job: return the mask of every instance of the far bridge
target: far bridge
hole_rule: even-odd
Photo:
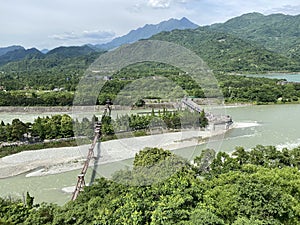
[[[215,115],[209,112],[205,112],[205,115],[209,122],[214,128],[216,124],[217,125],[225,125],[225,129],[229,129],[229,126],[233,123],[232,118],[228,115]],[[203,109],[196,103],[189,98],[183,98],[181,102],[182,102],[182,104],[186,106],[192,110],[197,112],[200,113]]]

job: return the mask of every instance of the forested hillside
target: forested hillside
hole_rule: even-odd
[[[194,30],[189,30],[166,32],[161,33],[152,37],[152,39],[167,41],[173,42],[182,45],[195,52],[216,72],[226,73],[231,72],[237,73],[241,72],[246,73],[258,73],[270,71],[276,71],[280,72],[289,71],[300,71],[300,65],[299,61],[291,59],[287,57],[266,49],[258,44],[237,37],[232,34],[217,32],[202,27]]]
[[[96,51],[92,48],[86,45],[82,46],[77,46],[63,47],[59,47],[49,51],[46,55],[48,56],[51,55],[55,55],[61,57],[69,58],[76,57],[80,56],[87,55],[90,53],[94,52]]]
[[[0,48],[0,56],[4,55],[8,52],[20,49],[25,49],[21,46],[18,46],[14,45],[16,46],[12,46],[4,47]]]
[[[208,27],[209,29],[217,31],[229,33],[237,36],[246,40],[252,41],[272,51],[280,53],[292,58],[300,59],[300,15],[293,16],[280,14],[273,14],[266,16],[259,13],[250,13],[229,20],[225,23],[215,24]]]
[[[9,51],[2,55],[0,55],[0,66],[3,65],[7,64],[7,63],[20,61],[24,59],[28,59],[43,58],[43,54],[38,50],[35,48],[27,49],[27,50],[23,48],[16,48],[15,50]]]
[[[26,58],[17,62],[12,62],[0,67],[0,86],[4,86],[6,90],[21,90],[25,89],[42,90],[52,90],[55,88],[63,88],[66,90],[74,90],[80,78],[86,69],[101,53],[95,52],[88,53],[83,55],[74,53],[74,51],[64,50],[66,49],[61,49],[50,52],[47,55],[40,58]],[[69,54],[69,57],[65,56]]]

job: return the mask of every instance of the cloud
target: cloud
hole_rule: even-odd
[[[266,12],[267,14],[278,13],[282,13],[286,14],[295,15],[300,13],[300,5],[283,5],[282,7],[274,8],[267,11]]]
[[[77,36],[76,36],[74,32],[67,33],[67,32],[63,34],[56,34],[49,36],[51,38],[57,40],[65,40],[76,39],[79,37]]]
[[[82,37],[84,38],[97,39],[101,39],[99,40],[103,39],[112,38],[115,36],[115,33],[110,31],[103,31],[95,30],[93,31],[84,31]]]
[[[148,2],[148,6],[155,8],[169,8],[171,3],[171,0],[149,0]]]
[[[189,2],[190,1],[192,0],[148,0],[147,5],[153,8],[170,8],[172,4],[173,5],[178,3],[181,4],[185,4]]]
[[[62,34],[55,34],[50,36],[50,38],[61,41],[76,40],[81,40],[95,42],[95,41],[102,42],[109,40],[111,40],[114,36],[115,38],[115,33],[111,31],[105,31],[94,30],[90,31],[84,31],[80,33],[71,32],[67,32]]]

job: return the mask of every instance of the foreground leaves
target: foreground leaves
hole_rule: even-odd
[[[200,165],[193,166],[168,151],[160,149],[146,149],[142,151],[136,157],[133,171],[127,170],[118,172],[113,181],[101,178],[92,187],[86,187],[76,201],[60,206],[49,204],[33,205],[15,201],[1,199],[0,217],[1,224],[150,224],[183,224],[187,225],[196,224],[224,224],[243,225],[252,224],[256,225],[265,224],[300,224],[300,175],[297,168],[298,162],[299,148],[279,151],[271,146],[258,146],[249,152],[240,147],[230,156],[225,153],[218,153],[214,160],[199,160],[198,164],[205,163],[205,170],[200,169],[204,167]],[[165,178],[152,183],[134,183],[149,174],[149,171],[142,170],[140,165],[149,166],[161,165],[169,159],[180,166]],[[215,154],[209,149],[210,156]],[[154,173],[160,172],[154,169]]]

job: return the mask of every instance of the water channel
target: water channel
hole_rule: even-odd
[[[299,73],[289,74],[271,73],[273,74],[257,74],[245,75],[248,77],[262,77],[274,79],[285,79],[289,82],[300,82],[300,75]]]

